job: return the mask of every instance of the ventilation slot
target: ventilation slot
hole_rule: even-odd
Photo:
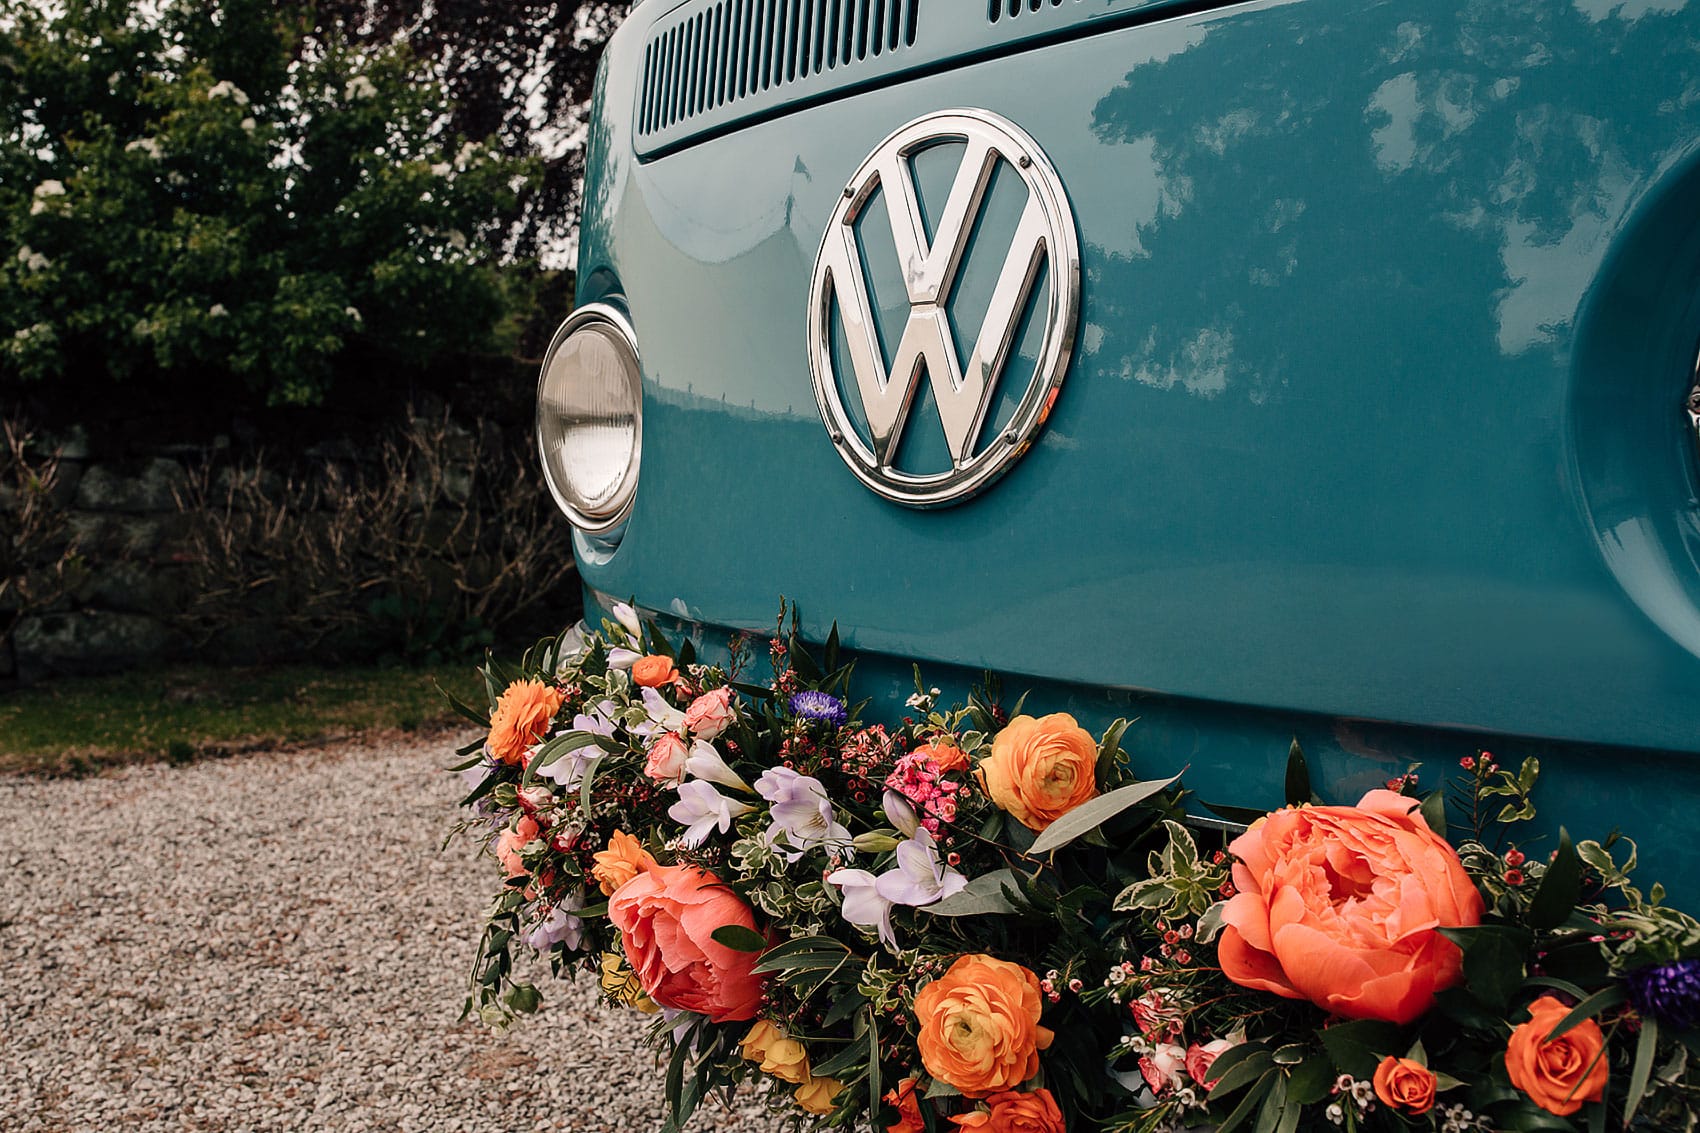
[[[990,22],[995,23],[1005,19],[1013,19],[1025,12],[1038,13],[1045,10],[1061,7],[1065,0],[989,0],[988,17]]]
[[[910,48],[915,44],[920,0],[721,0],[692,6],[653,31],[644,53],[637,128],[640,137],[660,133],[760,94]],[[1003,5],[1058,3],[1062,0],[993,0],[994,21]]]

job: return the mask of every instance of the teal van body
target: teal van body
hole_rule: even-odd
[[[901,717],[913,660],[956,691],[989,669],[1037,708],[1072,711],[1091,729],[1127,715],[1137,772],[1185,775],[1203,800],[1249,806],[1278,805],[1289,738],[1304,743],[1320,795],[1344,803],[1418,762],[1432,787],[1477,749],[1543,757],[1542,819],[1593,837],[1621,825],[1677,896],[1700,897],[1692,809],[1700,794],[1700,543],[1695,434],[1685,411],[1700,333],[1700,11],[1683,0],[1276,0],[1230,5],[1061,0],[645,0],[611,42],[597,81],[579,258],[578,300],[622,307],[635,330],[643,378],[642,467],[628,519],[610,534],[576,536],[589,619],[628,598],[712,646],[771,625],[782,594],[817,640],[835,619],[876,713]],[[975,497],[945,508],[911,509],[868,490],[839,457],[815,402],[806,343],[811,277],[827,223],[857,168],[888,134],[923,114],[966,106],[1013,121],[1043,149],[1067,194],[1080,242],[1080,314],[1066,379],[1032,448]],[[1008,243],[1011,183],[994,183],[956,284],[963,305],[984,304]],[[909,304],[894,253],[869,239],[864,264],[888,361]],[[900,457],[921,466],[944,454],[937,407],[923,382]],[[935,217],[955,165],[923,152],[914,163],[920,197]],[[1034,327],[1022,326],[1010,370],[1033,363]]]

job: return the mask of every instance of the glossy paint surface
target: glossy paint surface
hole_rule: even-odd
[[[1221,784],[1224,802],[1274,803],[1289,734],[1309,736],[1336,801],[1420,758],[1449,760],[1506,736],[1550,740],[1556,809],[1574,826],[1631,825],[1658,845],[1687,827],[1700,741],[1700,546],[1693,447],[1681,414],[1700,330],[1700,11],[1679,0],[1590,0],[1432,5],[1295,0],[1160,18],[986,55],[749,124],[648,161],[637,159],[629,126],[647,4],[616,38],[603,69],[581,248],[579,300],[614,299],[631,310],[645,374],[644,465],[635,508],[617,544],[579,541],[586,585],[711,627],[760,628],[786,594],[818,636],[832,618],[859,651],[999,671],[1073,699],[1090,727],[1134,707],[1152,752]],[[1046,431],[1006,476],[967,505],[920,513],[875,498],[838,461],[814,407],[804,343],[809,272],[828,216],[849,175],[882,137],[918,113],[977,106],[1014,120],[1046,150],[1078,218],[1084,286],[1080,343]],[[905,303],[870,240],[870,280],[892,318]]]

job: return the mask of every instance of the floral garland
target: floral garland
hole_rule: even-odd
[[[597,636],[564,635],[527,653],[517,677],[486,667],[490,713],[457,706],[489,732],[461,750],[471,815],[456,827],[488,847],[504,871],[472,972],[468,1011],[497,1026],[538,1006],[538,990],[514,978],[513,943],[547,953],[556,972],[591,971],[610,1000],[656,1016],[649,1040],[666,1056],[667,1129],[678,1130],[707,1092],[757,1083],[798,1128],[870,1127],[896,1133],[1222,1130],[1573,1130],[1697,1128],[1700,1090],[1686,1066],[1700,1040],[1700,923],[1632,886],[1633,842],[1525,839],[1539,764],[1502,768],[1487,751],[1467,756],[1449,788],[1419,792],[1416,769],[1346,807],[1317,804],[1296,741],[1288,759],[1287,806],[1267,814],[1210,808],[1249,827],[1233,838],[1189,824],[1179,779],[1136,780],[1119,721],[1095,738],[1064,713],[1035,717],[1000,706],[995,687],[949,708],[919,678],[901,727],[861,721],[834,631],[819,660],[781,623],[768,645],[771,681],[740,683],[753,651],[741,638],[726,666],[707,666],[621,605]]]

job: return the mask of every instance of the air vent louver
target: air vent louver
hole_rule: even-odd
[[[688,123],[711,116],[725,118],[716,112],[774,89],[901,52],[915,45],[919,0],[718,0],[686,6],[659,21],[645,49],[636,124],[639,139],[666,144]]]
[[[1061,7],[1065,0],[989,0],[988,15],[989,21],[995,23],[1003,19],[1013,19],[1025,12],[1037,13],[1049,8]]]

